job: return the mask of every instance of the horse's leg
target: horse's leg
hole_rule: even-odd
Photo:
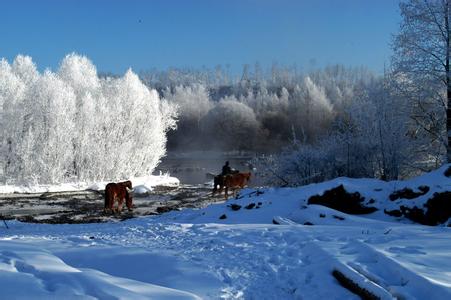
[[[132,210],[133,205],[132,202],[132,198],[128,193],[126,196],[126,206],[129,212],[133,211]]]
[[[111,193],[109,189],[107,187],[105,191],[104,209],[104,213],[107,214],[108,210],[109,208],[110,210],[111,194]]]
[[[112,212],[112,213],[116,214],[117,212],[117,208],[115,207],[115,203],[118,199],[117,200],[117,195],[114,195],[111,206]]]
[[[118,202],[118,209],[119,213],[121,213],[123,206],[124,198],[121,198]]]

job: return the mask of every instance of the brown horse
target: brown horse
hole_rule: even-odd
[[[217,192],[221,193],[224,187],[224,179],[227,175],[224,175],[221,174],[214,176],[214,181],[213,192],[212,190],[213,195]],[[239,171],[237,170],[233,170],[232,173],[228,174],[228,175],[239,174]]]
[[[230,188],[233,192],[234,197],[236,197],[236,192],[237,190],[243,188],[250,181],[251,173],[247,172],[248,173],[244,173],[232,174],[224,176],[223,185],[225,188],[225,198],[227,201],[228,197],[228,191]]]
[[[107,183],[105,190],[105,196],[104,211],[110,210],[112,212],[121,212],[123,206],[124,200],[129,211],[133,210],[132,209],[132,196],[131,194],[133,190],[131,181],[124,181],[126,182],[112,183]],[[114,202],[116,201],[118,202],[117,209],[114,208]]]

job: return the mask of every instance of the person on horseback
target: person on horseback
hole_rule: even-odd
[[[219,187],[219,191],[220,193],[223,189],[223,186],[224,178],[228,175],[234,174],[239,172],[236,170],[231,168],[229,164],[229,161],[226,161],[224,167],[223,165],[221,174],[214,177],[214,181],[213,192],[214,195],[218,190],[218,186]]]
[[[232,173],[232,169],[229,165],[229,161],[226,161],[224,166],[222,168],[222,173],[220,175],[224,176]]]

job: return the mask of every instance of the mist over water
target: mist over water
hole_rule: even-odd
[[[167,156],[163,158],[161,162],[157,167],[155,173],[159,175],[159,172],[166,173],[178,178],[182,184],[197,185],[207,184],[213,179],[213,175],[221,174],[222,168],[226,161],[229,161],[231,168],[235,169],[241,172],[251,172],[252,174],[251,181],[249,182],[249,186],[257,186],[261,185],[261,181],[257,178],[250,161],[254,156],[250,153],[240,154],[215,151],[194,151],[190,152],[169,152]]]
[[[176,110],[174,106],[161,99],[156,91],[149,88],[142,83],[136,74],[129,70],[120,78],[99,78],[95,65],[85,57],[74,54],[65,56],[56,72],[46,70],[40,74],[30,57],[20,55],[10,64],[4,58],[0,62],[0,165],[0,181],[4,183],[54,183],[72,181],[118,180],[135,176],[150,175],[166,151],[166,134],[168,130],[175,127]]]

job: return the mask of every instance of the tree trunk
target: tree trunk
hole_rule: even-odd
[[[445,5],[445,22],[446,54],[445,69],[446,75],[447,97],[447,105],[446,116],[447,120],[446,124],[447,136],[447,162],[450,163],[451,161],[451,92],[450,69],[450,38],[449,15],[450,11],[449,4],[449,0],[446,0]]]

